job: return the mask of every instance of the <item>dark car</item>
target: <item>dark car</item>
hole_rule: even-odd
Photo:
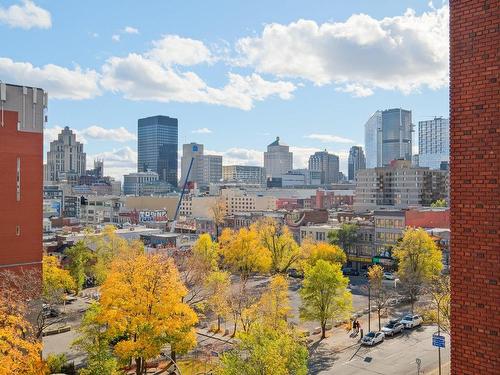
[[[345,276],[358,276],[360,275],[359,271],[351,268],[344,268],[342,271]]]
[[[292,278],[297,278],[301,279],[304,278],[304,274],[299,271],[295,269],[289,269],[287,272],[288,276]]]

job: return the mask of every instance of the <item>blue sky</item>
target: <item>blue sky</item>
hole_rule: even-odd
[[[116,177],[135,169],[137,118],[158,114],[179,118],[180,143],[195,141],[205,144],[205,149],[224,155],[225,163],[262,164],[262,150],[278,135],[293,148],[295,167],[303,167],[309,154],[322,148],[341,155],[341,169],[345,169],[345,158],[350,146],[364,143],[363,124],[376,109],[401,107],[413,110],[413,122],[448,114],[448,7],[440,2],[390,0],[380,1],[269,1],[99,1],[71,2],[67,1],[0,1],[0,30],[6,38],[0,51],[0,81],[43,87],[50,93],[46,142],[54,138],[61,126],[71,126],[86,143],[85,147],[89,160],[96,156],[104,157],[106,171]]]

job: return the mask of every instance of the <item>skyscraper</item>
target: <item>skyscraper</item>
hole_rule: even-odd
[[[426,167],[439,170],[442,162],[449,162],[449,120],[441,117],[437,117],[432,120],[419,122],[418,132],[419,136],[418,140],[419,144],[419,166]]]
[[[193,163],[188,181],[195,182],[199,185],[206,186],[212,183],[220,182],[222,178],[222,156],[218,155],[204,155],[204,148],[203,144],[192,143],[183,145],[183,154],[181,160],[181,183],[184,183],[192,159]]]
[[[44,115],[47,104],[47,95],[42,89],[10,85],[0,82],[0,168],[2,175],[0,182],[0,195],[2,199],[2,206],[0,218],[0,237],[1,241],[0,260],[0,269],[25,270],[33,268],[41,271],[42,249],[42,199],[43,175],[42,171],[43,159],[43,137]],[[35,288],[34,284],[27,287]]]
[[[264,166],[266,173],[266,177],[277,178],[281,178],[282,175],[293,169],[293,153],[289,151],[289,146],[280,143],[280,138],[277,136],[275,141],[268,145],[267,150],[264,154]]]
[[[160,180],[168,182],[173,186],[177,186],[178,140],[178,119],[159,115],[150,117],[144,118],[138,120],[138,172],[144,172],[150,170],[158,173]]]
[[[317,152],[309,157],[309,170],[314,171],[321,172],[321,184],[325,184],[336,183],[339,181],[339,158],[337,155],[331,154],[326,151]]]
[[[58,136],[58,139],[51,142],[47,154],[47,162],[45,180],[48,181],[59,181],[64,179],[71,183],[75,184],[78,183],[79,177],[85,175],[86,171],[86,155],[83,151],[83,144],[77,141],[76,135],[67,125]]]
[[[402,159],[412,161],[412,122],[411,111],[399,108],[395,108],[382,111],[382,130],[381,145],[382,151],[381,155],[382,159],[382,166],[388,166],[393,160]]]
[[[366,168],[374,168],[378,166],[382,166],[377,162],[381,159],[381,148],[379,148],[379,144],[381,144],[382,115],[382,111],[376,111],[368,120],[365,124],[365,136]]]
[[[402,159],[411,161],[412,155],[412,134],[413,128],[411,115],[411,111],[397,108],[375,112],[365,124],[365,136],[366,164],[367,168],[371,168],[390,165],[391,160]]]
[[[352,146],[349,153],[348,164],[348,180],[353,181],[355,178],[357,171],[361,170],[366,168],[366,161],[362,146]]]

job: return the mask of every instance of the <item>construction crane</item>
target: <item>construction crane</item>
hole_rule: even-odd
[[[178,215],[180,210],[181,203],[184,196],[190,174],[194,161],[194,155],[191,159],[187,173],[185,179],[182,189],[180,197],[177,205],[175,214],[170,228],[170,232],[174,234]],[[198,151],[198,145],[193,145],[192,149],[193,153]]]

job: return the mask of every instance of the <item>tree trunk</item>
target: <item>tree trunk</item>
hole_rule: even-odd
[[[321,325],[321,340],[325,339],[326,337],[326,322],[322,322]]]
[[[176,352],[172,347],[171,349],[171,358],[175,363],[176,361]]]
[[[135,358],[136,368],[136,375],[141,375],[142,371],[142,362],[140,357],[136,357],[138,358]]]
[[[217,317],[217,332],[220,332],[221,322],[221,318],[219,314]]]
[[[381,329],[381,311],[382,310],[378,309],[378,320],[379,332]]]
[[[235,319],[234,324],[234,325],[232,337],[235,337],[237,326],[237,322]]]

